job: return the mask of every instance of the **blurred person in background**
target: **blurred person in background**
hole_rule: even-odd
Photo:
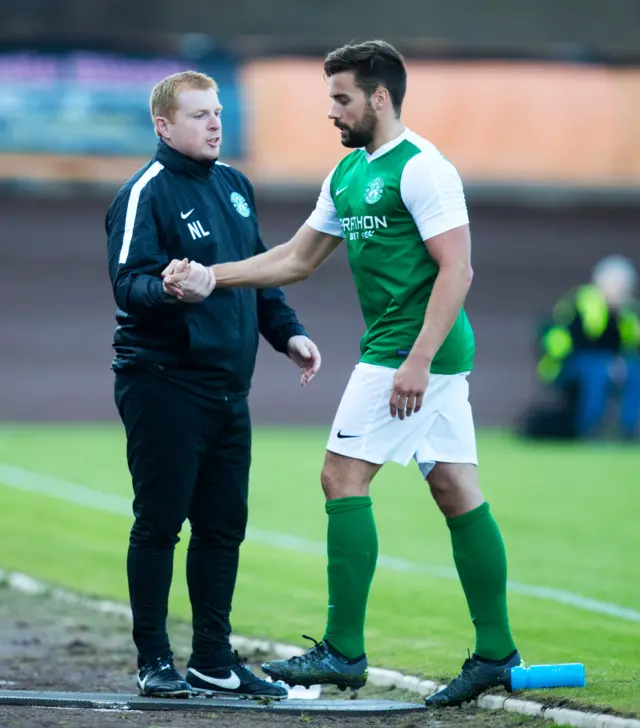
[[[533,406],[526,414],[520,426],[523,435],[533,437],[561,437],[577,439],[593,437],[602,434],[606,421],[607,408],[613,397],[619,400],[619,432],[624,439],[632,439],[637,435],[640,410],[640,307],[635,296],[638,285],[638,273],[632,262],[620,255],[602,258],[594,267],[590,284],[581,285],[567,294],[555,305],[551,320],[544,325],[540,339],[541,356],[537,369],[539,379],[544,386],[560,396],[560,404],[549,408]]]
[[[336,49],[323,64],[332,101],[329,117],[340,131],[343,146],[353,149],[326,178],[314,211],[290,242],[242,262],[213,266],[219,287],[285,285],[304,279],[346,239],[347,250],[367,330],[361,341],[361,357],[351,376],[331,428],[321,479],[326,498],[329,599],[326,628],[322,641],[301,656],[263,664],[264,672],[291,685],[334,684],[344,689],[364,686],[368,672],[364,633],[367,599],[376,568],[378,545],[369,484],[385,462],[416,463],[449,527],[454,558],[476,634],[476,649],[453,682],[426,700],[427,707],[455,706],[475,698],[485,690],[502,684],[508,669],[522,663],[510,630],[506,597],[507,561],[501,533],[478,484],[475,432],[466,381],[474,362],[475,338],[463,306],[472,279],[469,222],[462,182],[455,168],[435,146],[405,127],[400,116],[406,88],[406,69],[400,54],[386,42],[373,41]],[[166,286],[177,294],[208,296],[196,263],[192,274],[175,259],[164,273]]]
[[[195,692],[286,698],[286,687],[261,679],[244,666],[230,647],[230,614],[237,573],[240,546],[245,536],[251,445],[251,428],[248,397],[260,336],[302,368],[302,385],[311,379],[320,365],[319,353],[278,288],[215,290],[206,265],[240,260],[266,250],[259,232],[252,185],[242,173],[218,161],[222,135],[221,108],[215,81],[203,74],[189,71],[167,77],[153,88],[150,101],[152,119],[159,140],[155,157],[123,186],[111,204],[106,219],[110,277],[117,306],[114,342],[115,399],[126,433],[128,463],[133,482],[135,519],[130,533],[127,566],[134,640],[138,653],[138,690],[145,696],[184,697]],[[187,580],[193,615],[193,644],[185,680],[175,669],[166,624],[175,545],[184,520],[190,520],[191,532],[187,557]],[[199,259],[198,278],[212,295],[203,300],[168,294],[160,273],[174,257]]]

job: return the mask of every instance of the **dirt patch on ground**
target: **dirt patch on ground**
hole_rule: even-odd
[[[131,642],[129,621],[119,616],[99,613],[78,604],[70,604],[48,595],[29,596],[2,585],[0,589],[0,689],[122,693],[135,694],[135,651]],[[332,716],[262,713],[214,710],[203,712],[181,711],[123,711],[0,706],[0,726],[16,726],[20,728],[87,728],[126,726],[132,728],[179,726],[183,728],[203,728],[213,721],[221,728],[256,728],[267,725],[279,728],[308,725],[324,728],[363,728],[371,726],[390,726],[394,728],[473,728],[480,727],[505,728],[522,725],[537,728],[550,722],[517,715],[469,708],[443,710],[436,713],[419,712],[394,716]],[[170,627],[177,667],[182,670],[188,656],[191,633],[189,624],[173,621]],[[419,703],[419,697],[396,690],[368,686],[359,692],[358,699],[373,698]],[[321,697],[344,699],[346,694],[327,688]],[[258,674],[257,656],[245,655]]]

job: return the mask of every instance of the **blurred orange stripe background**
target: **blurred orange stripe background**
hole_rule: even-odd
[[[457,166],[466,183],[546,184],[597,187],[640,188],[640,70],[523,62],[409,62],[409,83],[403,118],[410,128],[434,142]],[[249,61],[241,72],[246,158],[226,161],[242,168],[258,184],[317,185],[346,151],[339,143],[339,135],[327,116],[330,101],[320,59],[277,59]],[[89,181],[120,183],[148,160],[122,157],[0,154],[0,178]]]
[[[436,144],[457,166],[467,181],[545,182],[596,185],[640,185],[640,70],[524,63],[413,63],[408,64],[409,82],[404,111],[405,124]],[[330,104],[320,61],[279,59],[249,63],[243,70],[243,84],[249,108],[245,118],[249,159],[253,176],[261,182],[319,182],[345,151],[340,145],[338,134],[327,116]]]

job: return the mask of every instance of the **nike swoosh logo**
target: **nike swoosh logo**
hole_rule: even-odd
[[[347,189],[348,189],[348,186],[342,188],[338,190],[337,189],[336,196],[338,196]]]
[[[192,209],[185,213],[181,212],[181,218],[184,219],[188,218],[192,213],[194,210],[194,208],[192,208]]]
[[[238,675],[234,672],[230,670],[230,676],[227,678],[215,678],[203,674],[193,668],[190,667],[188,671],[201,680],[215,686],[226,689],[233,690],[241,686],[241,681]]]
[[[341,439],[348,438],[352,438],[359,437],[359,435],[352,435],[342,434],[342,432],[340,429],[337,434],[337,437]]]

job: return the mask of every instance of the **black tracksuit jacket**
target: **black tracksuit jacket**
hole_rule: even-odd
[[[169,371],[172,378],[200,379],[219,396],[247,396],[254,370],[260,333],[278,352],[285,352],[288,339],[294,335],[306,333],[279,288],[256,290],[248,288],[215,289],[210,297],[198,304],[183,303],[163,292],[160,274],[171,259],[187,258],[205,265],[243,260],[266,250],[259,231],[252,185],[240,171],[218,162],[198,162],[159,142],[155,157],[123,186],[111,204],[106,217],[110,277],[117,306],[113,369],[117,372],[133,367]]]

